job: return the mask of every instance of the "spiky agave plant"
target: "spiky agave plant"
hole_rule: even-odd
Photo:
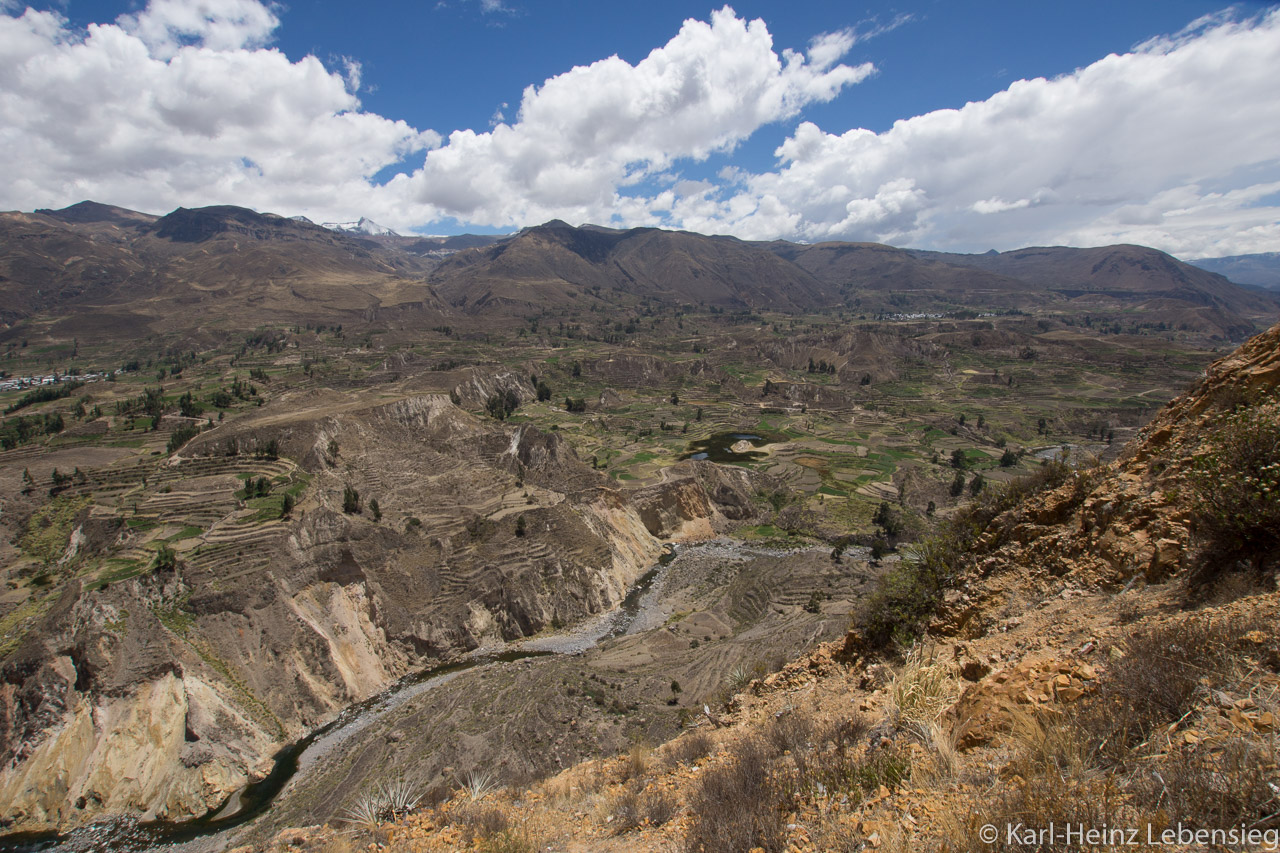
[[[373,789],[365,792],[350,806],[343,811],[342,819],[353,826],[364,829],[373,829],[382,824],[399,819],[414,810],[422,798],[409,783],[403,780],[394,782],[379,785]]]
[[[752,680],[752,674],[744,665],[738,665],[729,672],[725,679],[725,683],[728,688],[735,692],[739,691],[746,687]]]
[[[486,772],[473,769],[467,772],[461,781],[463,789],[471,802],[476,802],[482,799],[494,790],[496,786],[491,775]]]

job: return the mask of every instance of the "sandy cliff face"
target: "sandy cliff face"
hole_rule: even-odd
[[[290,520],[255,523],[233,504],[195,546],[180,552],[177,570],[157,571],[101,589],[70,588],[3,666],[0,682],[0,809],[11,828],[68,827],[116,812],[179,819],[202,814],[269,770],[272,752],[354,701],[369,697],[414,668],[581,618],[616,605],[661,551],[661,537],[702,535],[727,515],[738,518],[751,507],[750,487],[705,465],[633,499],[580,461],[557,436],[475,418],[436,395],[363,408],[301,407],[302,416],[267,410],[256,420],[205,434],[165,473],[181,488],[185,468],[203,471],[210,491],[220,480],[208,472],[274,438],[285,456],[305,460],[308,483]],[[362,513],[342,513],[343,491],[349,486],[361,492]]]

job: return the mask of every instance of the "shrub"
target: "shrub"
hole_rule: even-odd
[[[676,814],[677,806],[675,798],[661,789],[646,789],[638,782],[633,782],[627,786],[614,803],[613,811],[612,832],[617,836],[646,825],[659,826],[669,821]]]
[[[766,742],[780,755],[786,753],[799,754],[810,749],[815,736],[815,729],[812,719],[807,715],[793,711],[774,718],[767,727],[765,733]]]
[[[539,847],[524,831],[515,829],[508,829],[484,839],[476,848],[483,853],[537,853]]]
[[[919,634],[935,610],[944,592],[975,557],[975,545],[995,518],[1034,494],[1061,486],[1074,478],[1075,488],[1069,504],[1079,505],[1087,495],[1092,482],[1091,474],[1076,472],[1064,462],[1047,462],[1035,472],[999,487],[987,488],[967,506],[942,525],[936,534],[913,548],[913,552],[879,577],[875,590],[865,599],[855,615],[854,625],[872,646],[883,646],[894,640],[906,643]],[[964,473],[957,472],[957,477],[963,486]],[[1002,542],[998,537],[991,547],[998,547]]]
[[[665,750],[665,762],[668,766],[673,767],[683,764],[691,766],[701,759],[709,755],[714,747],[712,739],[704,732],[698,731],[679,738],[669,743]]]
[[[483,806],[471,803],[461,809],[459,821],[464,837],[468,844],[477,839],[487,839],[508,831],[511,823],[507,815],[501,808],[493,806]]]
[[[689,803],[691,818],[686,839],[686,849],[693,853],[739,853],[758,847],[769,853],[785,850],[784,808],[787,799],[775,774],[771,772],[766,752],[759,741],[745,738],[733,748],[727,764],[705,772],[693,790]]]
[[[1220,749],[1194,748],[1174,755],[1161,769],[1159,778],[1149,774],[1143,774],[1137,799],[1152,809],[1163,808],[1171,823],[1180,822],[1212,827],[1251,826],[1263,825],[1280,806],[1280,797],[1271,785],[1278,756],[1274,741],[1267,743],[1231,740]]]
[[[1268,400],[1251,406],[1244,406],[1220,419],[1209,434],[1208,448],[1197,458],[1191,477],[1195,499],[1196,532],[1202,543],[1201,577],[1211,576],[1241,564],[1258,571],[1274,566],[1280,549],[1280,402]]]
[[[1128,761],[1130,749],[1147,741],[1162,728],[1190,711],[1200,693],[1212,687],[1227,686],[1232,682],[1232,650],[1249,623],[1201,618],[1190,618],[1177,622],[1137,630],[1128,636],[1124,656],[1112,664],[1098,691],[1080,702],[1070,718],[1088,742],[1099,745],[1093,760],[1108,766],[1118,766]]]
[[[1120,814],[1122,796],[1111,778],[1085,783],[1068,783],[1054,776],[1042,776],[1022,781],[1014,788],[970,807],[965,816],[946,832],[949,840],[945,848],[950,853],[1042,853],[1049,850],[1058,851],[1087,849],[1075,845],[1041,844],[1040,840],[1008,832],[1005,827],[1018,826],[1036,828],[1075,826],[1103,829],[1110,826],[1127,826]],[[984,824],[997,826],[1000,830],[991,841],[981,836],[981,828]],[[1116,842],[1123,845],[1125,836],[1122,828]],[[1117,845],[1089,849],[1124,849]]]

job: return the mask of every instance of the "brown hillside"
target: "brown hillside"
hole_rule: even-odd
[[[61,333],[86,337],[119,337],[122,331],[140,327],[151,331],[188,330],[201,325],[254,328],[267,316],[279,321],[357,318],[384,307],[411,304],[418,311],[434,308],[434,298],[420,279],[434,262],[314,225],[233,207],[179,209],[159,219],[87,201],[60,211],[0,214],[0,283],[6,322],[44,316],[58,319]],[[104,327],[103,314],[119,318]]]
[[[957,305],[979,307],[1028,308],[1050,302],[1050,296],[1014,277],[977,271],[964,266],[918,258],[910,251],[872,243],[822,243],[807,247],[777,241],[767,245],[780,257],[793,262],[826,284],[845,293],[863,293],[871,295],[879,307],[891,306],[900,311],[919,311]]]
[[[450,303],[471,312],[503,305],[526,310],[569,305],[582,296],[598,297],[600,291],[617,291],[633,299],[652,299],[669,304],[707,305],[744,310],[809,310],[834,304],[837,300],[807,273],[752,245],[735,239],[649,229],[616,230],[590,227],[574,228],[557,221],[523,231],[511,240],[486,248],[457,254],[441,265],[431,277],[432,286]]]
[[[1214,309],[1239,320],[1272,323],[1276,315],[1276,300],[1269,295],[1235,286],[1222,276],[1182,262],[1162,252],[1142,246],[1119,245],[1093,248],[1040,247],[977,255],[915,252],[917,256],[969,267],[1016,278],[1036,287],[1070,298],[1089,297],[1108,297],[1125,302],[1152,300],[1175,300],[1189,309]],[[1225,331],[1238,335],[1246,324]]]

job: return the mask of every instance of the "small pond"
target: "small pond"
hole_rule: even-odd
[[[719,463],[729,463],[744,462],[762,458],[767,454],[754,449],[750,450],[735,451],[734,447],[745,440],[752,448],[760,448],[777,441],[776,436],[767,433],[763,434],[737,431],[727,431],[714,434],[704,439],[700,439],[689,443],[688,450],[679,458],[684,459],[707,460]]]

